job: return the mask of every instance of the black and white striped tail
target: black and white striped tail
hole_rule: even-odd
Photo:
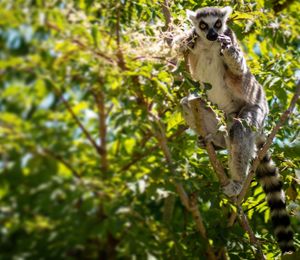
[[[262,185],[263,189],[266,194],[267,202],[270,208],[271,212],[271,217],[273,225],[275,235],[282,253],[291,252],[295,251],[295,248],[293,244],[293,232],[290,225],[290,219],[288,214],[286,210],[285,195],[282,189],[283,184],[279,176],[278,170],[268,153],[261,161],[256,173],[258,179]]]

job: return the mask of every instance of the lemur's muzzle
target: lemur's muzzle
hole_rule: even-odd
[[[210,41],[216,41],[218,37],[218,33],[212,28],[211,27],[208,31],[207,36],[206,34],[206,38]]]

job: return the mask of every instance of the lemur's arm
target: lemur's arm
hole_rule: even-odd
[[[239,46],[235,37],[231,30],[229,28],[225,31],[224,35],[219,35],[218,40],[221,44],[221,54],[223,55],[225,64],[233,75],[238,76],[242,76],[246,73],[248,69],[246,63],[243,53]]]
[[[232,94],[243,100],[250,105],[262,104],[262,100],[264,96],[262,88],[258,83],[255,78],[251,73],[247,66],[243,53],[238,44],[236,38],[230,29],[228,28],[223,35],[219,36],[218,40],[221,44],[221,54],[223,57],[224,62],[226,71],[224,79],[226,83],[228,88],[232,90]]]

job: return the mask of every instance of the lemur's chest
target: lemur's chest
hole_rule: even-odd
[[[192,76],[195,80],[199,81],[202,86],[206,85],[212,87],[207,91],[207,95],[210,101],[217,105],[221,109],[228,113],[234,112],[235,108],[233,98],[225,83],[224,78],[225,70],[224,63],[220,54],[220,48],[218,45],[207,48],[204,47],[199,44],[197,44],[189,56],[190,68]]]

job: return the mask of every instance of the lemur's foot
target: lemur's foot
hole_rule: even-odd
[[[223,191],[225,195],[227,195],[229,197],[234,197],[240,194],[242,187],[242,182],[237,181],[233,180],[230,180],[229,184],[227,184],[227,185],[223,187]]]

